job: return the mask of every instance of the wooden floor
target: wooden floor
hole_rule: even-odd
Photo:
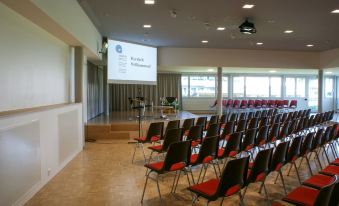
[[[141,149],[137,151],[136,161],[133,165],[131,161],[134,144],[129,144],[125,141],[106,141],[105,142],[87,143],[83,151],[73,160],[54,178],[33,197],[27,204],[37,206],[42,205],[46,206],[83,205],[99,206],[118,205],[141,205],[140,201],[145,180],[145,169],[143,166],[143,161]],[[191,205],[191,194],[185,189],[188,185],[185,177],[180,178],[176,196],[169,194],[174,175],[166,174],[162,181],[160,181],[160,187],[164,200],[164,205]],[[245,205],[267,205],[264,199],[264,195],[258,194],[259,186],[259,182],[249,186],[245,199]],[[276,176],[276,173],[271,173],[268,177],[266,184],[269,194],[270,200],[281,199],[284,195],[282,185],[280,181],[276,184],[273,183]],[[144,205],[160,205],[155,181],[149,181],[145,196]],[[284,167],[284,175],[286,184],[288,191],[296,187],[298,183],[295,171],[292,170],[290,177],[286,175],[289,166]],[[224,205],[240,205],[237,195],[225,199]],[[301,168],[301,176],[303,181],[310,176],[305,161]],[[316,164],[315,160],[311,160],[311,165],[314,172],[319,170]],[[207,175],[207,179],[215,177],[212,167]],[[201,197],[196,205],[205,205],[206,201]],[[219,205],[221,201],[211,202],[211,205]],[[194,172],[195,177],[197,177],[199,168],[196,168]],[[323,164],[325,161],[324,156],[322,158]]]

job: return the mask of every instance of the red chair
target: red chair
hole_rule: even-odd
[[[256,109],[261,109],[262,107],[262,100],[255,100],[255,104],[254,102],[255,106]]]
[[[135,138],[133,139],[137,141],[137,143],[135,147],[132,159],[132,164],[134,161],[137,146],[141,146],[142,148],[144,159],[145,163],[146,161],[146,156],[144,150],[143,144],[147,143],[151,143],[159,141],[161,139],[162,139],[163,134],[164,122],[155,122],[150,124],[146,137],[141,137]]]
[[[240,109],[247,109],[248,104],[247,100],[242,100],[240,105]]]
[[[233,106],[233,100],[232,99],[228,99],[225,107],[227,111],[228,113],[229,111]]]
[[[269,108],[276,108],[277,107],[276,102],[276,100],[269,100],[268,103]]]
[[[234,100],[233,107],[231,108],[235,109],[239,109],[240,107],[240,100]]]
[[[190,187],[190,183],[188,175],[185,168],[189,162],[188,158],[190,153],[190,150],[191,146],[190,141],[182,141],[184,142],[179,142],[173,143],[170,145],[164,161],[157,162],[151,163],[146,164],[145,167],[147,168],[146,175],[146,179],[142,195],[141,202],[142,204],[144,197],[146,188],[150,174],[153,172],[157,174],[155,180],[157,184],[158,193],[161,201],[161,206],[163,203],[163,198],[162,200],[159,184],[159,176],[170,172],[176,172],[174,179],[175,182],[177,175],[178,170],[179,172],[178,180],[180,177],[181,172],[187,173],[186,174],[188,181]],[[172,187],[171,193],[174,193],[174,183]]]
[[[255,107],[255,101],[253,100],[248,100],[248,108],[250,109],[254,109]]]
[[[297,100],[291,100],[289,107],[289,109],[296,109],[297,107]]]
[[[288,108],[289,104],[289,100],[283,100],[283,108],[286,109]]]
[[[266,100],[262,100],[262,108],[267,108],[268,104],[268,101]]]
[[[284,109],[284,104],[283,100],[276,100],[276,104],[278,109]]]
[[[245,178],[246,176],[249,159],[247,156],[243,158],[237,159],[229,161],[225,169],[222,174],[220,179],[211,179],[205,182],[198,184],[192,186],[187,189],[196,194],[196,197],[192,201],[192,206],[197,201],[199,197],[203,197],[203,198],[207,199],[207,206],[209,202],[217,200],[217,199],[222,197],[221,206],[225,198],[237,194],[239,195],[240,205],[243,205],[243,198],[241,194],[241,188],[243,187]]]

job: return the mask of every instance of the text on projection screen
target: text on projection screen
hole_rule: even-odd
[[[139,45],[135,44],[112,40],[108,40],[108,83],[133,84],[150,84],[155,85],[157,80],[157,48]]]

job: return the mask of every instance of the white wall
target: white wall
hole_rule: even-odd
[[[0,206],[19,205],[23,205],[50,180],[71,160],[82,150],[84,138],[83,137],[82,108],[81,104],[72,104],[70,105],[48,110],[4,117],[0,117]]]
[[[319,69],[319,52],[304,52],[282,51],[252,50],[222,49],[194,48],[158,48],[158,62],[159,66],[212,66],[216,67],[220,66],[225,67],[237,67],[260,68],[280,68],[303,69]]]
[[[13,11],[0,3],[0,26],[1,30],[0,41],[0,63],[1,61],[0,74],[1,89],[0,96],[0,111],[20,109],[68,102],[69,98],[69,48],[66,44],[62,42]]]
[[[325,69],[339,68],[339,48],[337,49],[336,49],[325,51],[320,53],[320,68]]]

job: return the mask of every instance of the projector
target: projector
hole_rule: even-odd
[[[244,23],[242,23],[239,27],[241,33],[246,34],[252,34],[256,33],[256,29],[253,23],[249,22],[247,18]]]

